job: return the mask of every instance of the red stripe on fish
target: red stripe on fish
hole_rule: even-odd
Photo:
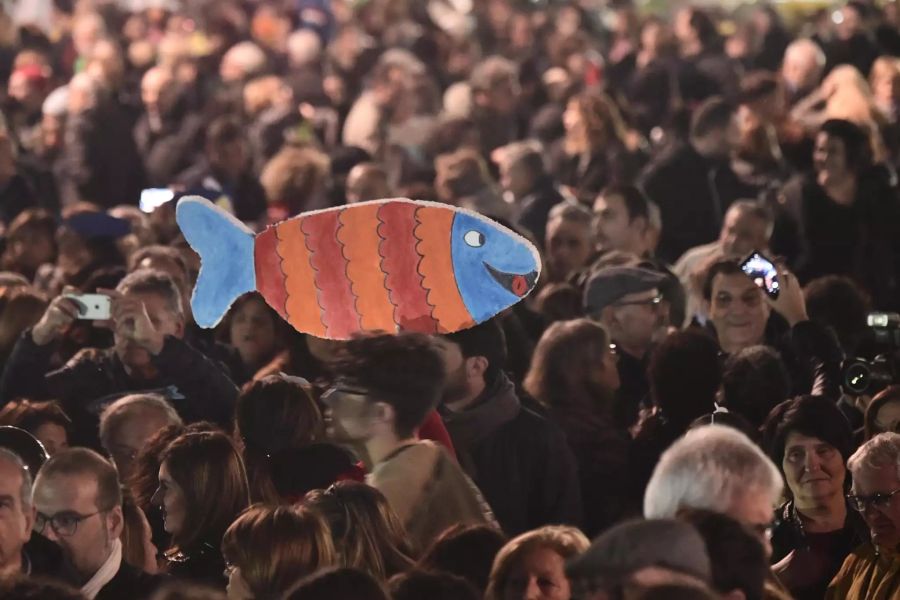
[[[355,301],[346,272],[347,261],[343,254],[343,248],[338,239],[338,231],[341,226],[339,219],[340,211],[327,211],[301,219],[301,229],[306,237],[307,245],[311,252],[310,262],[315,272],[315,280],[319,293],[319,303],[323,310],[323,321],[326,327],[327,336],[333,339],[345,339],[360,329],[359,317],[355,309]]]
[[[254,255],[256,282],[257,289],[270,306],[277,311],[282,318],[288,321],[287,304],[288,295],[282,265],[283,259],[278,252],[278,241],[275,227],[270,227],[256,237],[254,249]]]
[[[379,249],[382,260],[381,265],[385,275],[385,285],[388,289],[391,302],[394,306],[394,319],[401,330],[412,330],[424,333],[436,333],[438,324],[432,315],[433,307],[428,304],[426,291],[422,285],[422,277],[417,270],[421,257],[416,250],[417,240],[413,234],[417,223],[415,216],[417,208],[415,204],[403,202],[383,204],[377,213],[381,223],[378,227],[378,233],[382,240]]]

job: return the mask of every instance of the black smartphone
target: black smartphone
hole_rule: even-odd
[[[740,264],[742,271],[750,277],[756,285],[763,289],[770,298],[776,299],[780,292],[780,287],[776,265],[768,258],[759,251],[754,251],[744,260]]]

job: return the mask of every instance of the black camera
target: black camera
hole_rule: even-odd
[[[865,395],[872,396],[893,383],[900,369],[898,365],[898,352],[900,352],[900,313],[870,313],[867,318],[869,329],[868,342],[880,351],[871,359],[855,357],[844,360],[842,364],[842,387],[847,394],[857,396]]]

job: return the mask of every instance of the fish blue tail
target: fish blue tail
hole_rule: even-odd
[[[256,290],[254,251],[255,234],[236,218],[204,198],[197,196],[188,196],[179,200],[176,211],[176,220],[186,240],[201,257],[201,270],[192,296],[191,305],[195,321],[203,328],[210,328],[219,323],[235,300],[242,294]]]

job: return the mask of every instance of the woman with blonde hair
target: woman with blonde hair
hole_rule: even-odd
[[[484,600],[514,600],[526,598],[544,600],[569,600],[571,596],[570,585],[565,575],[565,562],[585,552],[591,543],[579,529],[567,526],[547,526],[518,536],[505,545],[496,556]]]
[[[281,597],[297,581],[321,569],[333,566],[336,562],[336,555],[328,525],[318,512],[307,506],[269,506],[257,504],[250,507],[225,531],[221,546],[229,579],[227,590],[229,600],[274,600]]]
[[[319,511],[329,523],[340,565],[359,569],[368,573],[380,581],[385,581],[394,575],[411,569],[415,564],[411,547],[402,524],[382,493],[376,489],[361,483],[346,481],[335,484],[325,490],[314,490],[305,496],[304,505]]]

